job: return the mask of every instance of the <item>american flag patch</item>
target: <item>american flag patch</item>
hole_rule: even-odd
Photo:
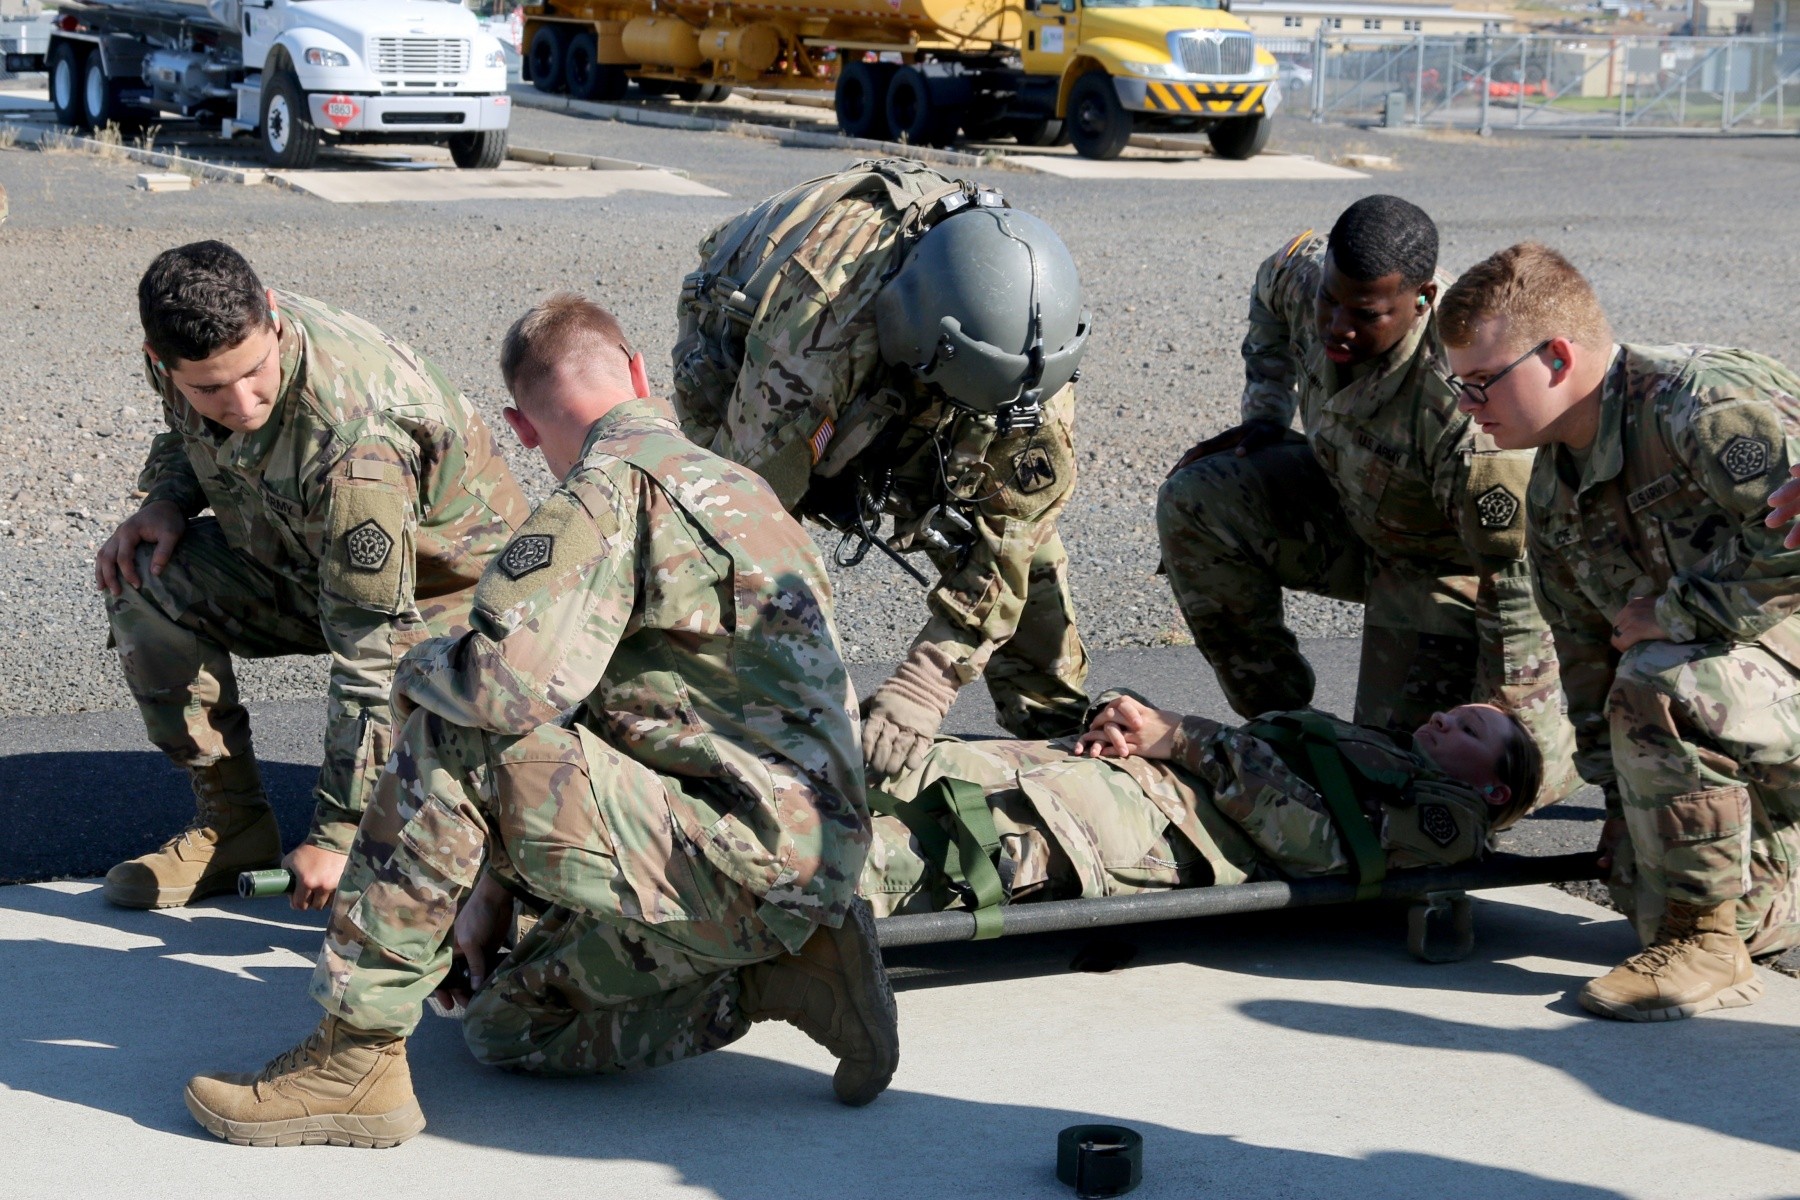
[[[811,437],[810,442],[812,462],[816,465],[821,459],[835,431],[834,423],[830,418],[826,418]]]

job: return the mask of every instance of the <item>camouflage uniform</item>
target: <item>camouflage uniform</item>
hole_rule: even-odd
[[[834,201],[769,281],[763,302],[743,331],[742,365],[738,370],[698,339],[685,337],[676,349],[674,403],[683,428],[693,440],[764,475],[788,511],[842,527],[858,478],[885,479],[875,490],[881,511],[893,515],[899,548],[926,551],[941,575],[927,599],[930,618],[913,643],[941,646],[963,685],[985,675],[1002,726],[1023,737],[1072,733],[1086,707],[1087,654],[1078,635],[1068,583],[1068,560],[1055,525],[1075,486],[1072,386],[1046,400],[1042,427],[998,436],[995,419],[932,400],[881,361],[872,300],[897,264],[905,242],[899,201],[954,188],[949,181],[919,164],[885,164],[899,173],[900,184]],[[789,193],[715,229],[698,247],[703,265],[754,222],[753,231],[715,272],[742,283],[781,248],[774,233],[794,203]],[[693,326],[691,293],[683,293],[684,330]],[[971,530],[942,515],[939,505],[955,510]],[[813,191],[834,182],[828,177],[802,186]],[[703,291],[715,282],[702,271]]]
[[[360,319],[299,295],[279,294],[281,386],[271,418],[254,433],[230,433],[194,411],[162,370],[147,363],[148,380],[162,398],[167,431],[155,437],[139,482],[147,503],[170,500],[190,522],[163,574],[150,575],[148,545],[137,560],[143,584],[107,601],[113,641],[152,740],[180,765],[196,768],[233,761],[254,764],[248,715],[238,700],[231,656],[331,655],[325,750],[309,843],[344,852],[391,746],[388,690],[400,657],[426,637],[462,627],[480,570],[527,514],[527,505],[479,414],[433,364]]]
[[[1320,794],[1266,742],[1244,730],[1190,715],[1177,728],[1170,760],[1077,757],[1068,742],[938,741],[922,768],[891,783],[890,795],[910,801],[940,778],[964,779],[984,788],[1000,841],[999,869],[1010,901],[1110,896],[1172,888],[1235,884],[1251,879],[1345,874],[1350,863],[1341,837]],[[1364,801],[1391,869],[1448,864],[1479,857],[1485,847],[1492,811],[1475,789],[1445,776],[1397,737],[1333,720],[1342,754],[1365,768],[1403,773],[1406,785]],[[880,816],[859,887],[879,915],[931,911],[946,898],[940,865],[925,862],[918,841],[896,816]]]
[[[1169,580],[1198,647],[1215,669],[1232,707],[1243,716],[1307,706],[1315,677],[1282,619],[1283,587],[1364,604],[1364,631],[1355,717],[1359,723],[1409,731],[1438,710],[1489,697],[1518,710],[1547,752],[1544,802],[1558,798],[1575,782],[1567,766],[1571,739],[1554,698],[1557,668],[1550,637],[1531,593],[1523,503],[1532,454],[1500,451],[1457,408],[1433,314],[1384,356],[1349,378],[1326,358],[1313,316],[1327,239],[1306,233],[1261,265],[1251,299],[1242,418],[1289,425],[1298,407],[1303,434],[1240,458],[1228,450],[1201,458],[1162,484],[1156,518]]]
[[[1532,555],[1555,638],[1585,779],[1606,786],[1616,816],[1621,803],[1631,842],[1616,862],[1615,893],[1635,915],[1646,942],[1654,935],[1666,899],[1707,908],[1738,899],[1739,934],[1757,955],[1800,943],[1800,901],[1794,869],[1800,853],[1800,658],[1800,552],[1783,549],[1783,531],[1765,527],[1766,497],[1800,458],[1800,376],[1768,358],[1743,351],[1701,347],[1619,347],[1602,387],[1597,439],[1583,454],[1558,445],[1540,451],[1529,490]],[[1655,617],[1670,639],[1638,643],[1621,655],[1610,647],[1612,623],[1629,600],[1655,596]]]
[[[414,711],[355,840],[314,977],[313,996],[357,1028],[407,1034],[449,965],[455,909],[482,869],[547,912],[475,999],[463,1029],[482,1060],[547,1073],[589,1073],[655,1065],[726,1044],[744,1031],[736,969],[799,948],[818,925],[843,921],[869,839],[852,696],[829,615],[830,591],[815,549],[759,479],[683,439],[660,401],[623,403],[594,424],[580,463],[495,560],[477,587],[469,634],[426,642],[403,662],[394,689]]]

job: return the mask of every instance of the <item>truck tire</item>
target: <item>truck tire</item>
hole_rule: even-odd
[[[50,97],[58,124],[79,128],[85,127],[86,115],[82,96],[84,56],[81,45],[64,41],[57,43],[48,56],[47,68]]]
[[[1215,155],[1223,159],[1246,160],[1253,157],[1264,149],[1269,139],[1272,122],[1267,115],[1218,121],[1206,131]]]
[[[889,136],[886,113],[887,90],[896,70],[893,64],[859,62],[843,64],[836,85],[834,105],[839,127],[847,136],[883,140]]]
[[[1005,129],[1020,146],[1035,147],[1047,147],[1059,144],[1064,140],[1066,126],[1064,121],[1044,118],[1017,118],[1006,122]]]
[[[465,169],[491,170],[498,168],[505,159],[507,143],[507,130],[484,130],[453,134],[446,141],[455,166]]]
[[[126,105],[123,99],[123,82],[107,73],[102,55],[96,50],[88,55],[82,74],[82,104],[88,126],[97,130],[116,125],[122,132],[138,132],[144,124],[141,111]]]
[[[703,102],[709,102],[713,103],[722,102],[730,97],[734,91],[734,86],[729,84],[715,84],[710,86],[708,95],[703,96]]]
[[[1127,144],[1133,130],[1132,116],[1121,104],[1112,78],[1103,71],[1092,71],[1079,78],[1072,87],[1067,104],[1067,123],[1072,141],[1079,154],[1087,158],[1106,160],[1117,158]]]
[[[262,96],[259,133],[265,158],[277,169],[307,169],[315,165],[321,144],[321,133],[311,121],[307,100],[296,78],[285,69],[266,76]]]
[[[561,29],[552,23],[538,26],[531,40],[527,54],[533,86],[542,93],[555,93],[563,89],[564,81],[565,42]]]
[[[933,81],[915,66],[904,66],[896,72],[889,83],[885,105],[886,123],[892,137],[912,145],[947,146],[954,142],[963,112],[962,106],[946,102],[941,89],[933,87]]]
[[[596,35],[588,30],[570,37],[563,60],[563,77],[568,92],[572,97],[583,100],[613,102],[623,98],[629,85],[629,78],[622,66],[598,63],[597,58],[598,47]]]

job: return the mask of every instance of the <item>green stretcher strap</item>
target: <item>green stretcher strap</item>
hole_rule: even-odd
[[[982,787],[968,781],[944,777],[927,786],[913,801],[903,801],[876,788],[869,791],[870,808],[873,815],[897,817],[917,839],[926,862],[939,870],[945,877],[967,891],[976,925],[976,941],[1001,936],[1003,919],[1000,910],[1007,896],[996,865],[1000,840]],[[940,817],[948,816],[955,836],[946,830]]]
[[[1357,887],[1358,900],[1376,899],[1386,872],[1386,858],[1373,824],[1361,804],[1339,745],[1335,727],[1324,717],[1307,712],[1254,722],[1246,731],[1270,744],[1288,765],[1299,771],[1319,792],[1348,852],[1350,874]],[[1376,785],[1403,786],[1404,779],[1386,771],[1368,772],[1358,768],[1357,773]],[[1304,749],[1305,765],[1295,761],[1297,750]]]

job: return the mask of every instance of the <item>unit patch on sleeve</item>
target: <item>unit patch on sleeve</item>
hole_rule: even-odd
[[[527,534],[515,538],[499,558],[498,565],[509,578],[515,581],[549,565],[553,556],[555,536],[546,534]]]
[[[1441,847],[1449,847],[1456,839],[1459,832],[1456,819],[1447,806],[1442,804],[1428,803],[1419,805],[1417,812],[1420,829],[1434,842]]]
[[[1495,485],[1476,497],[1475,504],[1479,524],[1486,529],[1502,529],[1511,527],[1520,512],[1520,501],[1511,491],[1501,485]]]
[[[395,541],[372,517],[353,527],[344,537],[347,565],[355,570],[374,573],[383,570]]]
[[[1769,441],[1761,437],[1739,434],[1727,441],[1718,454],[1716,460],[1735,483],[1745,483],[1767,473],[1771,446]]]
[[[1056,482],[1057,474],[1048,451],[1040,446],[1033,446],[1018,455],[1013,459],[1015,486],[1018,493],[1030,495],[1043,490]]]

